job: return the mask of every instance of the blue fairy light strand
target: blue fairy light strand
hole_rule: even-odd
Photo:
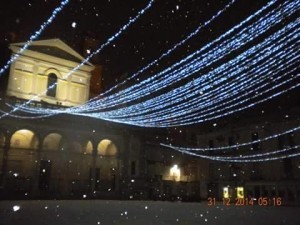
[[[189,97],[194,96],[198,97],[198,91],[191,92],[191,94],[187,91],[191,89],[191,83],[196,83],[196,85],[201,83],[202,79],[201,78],[203,77],[201,77],[197,79],[184,86],[182,86],[176,89],[171,91],[171,94],[167,93],[160,96],[138,104],[133,106],[127,107],[123,110],[128,110],[123,113],[120,114],[126,117],[126,114],[130,113],[130,116],[137,115],[133,113],[136,112],[143,112],[140,114],[145,114],[145,111],[150,111],[150,110],[153,106],[154,105],[158,105],[158,108],[155,108],[155,110],[160,110],[163,108],[167,108],[169,105],[174,104],[174,101],[177,102],[183,101],[186,105],[190,105],[191,104],[184,99]],[[274,45],[278,44],[279,43],[274,43],[272,51],[270,48],[266,49],[267,53],[268,54],[264,57],[266,58],[276,50],[279,48]],[[236,71],[223,71],[219,73],[232,75],[232,72],[235,72],[239,70],[236,67]],[[247,56],[248,52],[245,52],[247,53],[241,56],[243,57],[238,60],[240,61],[244,61],[246,56]],[[209,74],[204,76],[211,78],[214,75],[209,73]],[[258,52],[251,49],[250,53],[252,54],[254,51],[256,55],[257,53]],[[220,67],[227,69],[226,64],[224,64]],[[167,110],[170,111],[174,112],[174,108],[171,108]],[[220,80],[220,79],[216,81],[219,83],[224,80]],[[140,105],[145,107],[143,108],[139,107],[138,109],[137,105],[139,106]],[[219,87],[217,90],[221,90],[221,91],[218,92],[224,92]],[[256,61],[252,63],[255,64],[259,63]],[[240,64],[237,64],[237,67],[240,67]],[[202,98],[195,98],[197,99],[202,100]],[[181,92],[175,91],[177,90],[181,90]],[[288,42],[286,42],[285,45],[288,45]],[[213,85],[216,87],[217,83]],[[138,120],[137,116],[134,118]],[[282,30],[285,31],[286,27]],[[230,75],[227,79],[231,78]],[[293,38],[298,38],[298,36],[297,36]],[[166,111],[162,111],[163,114]],[[155,118],[158,115],[154,115]],[[232,61],[239,59],[237,58]],[[209,93],[206,94],[209,95]],[[196,106],[199,107],[199,105]],[[285,48],[284,51],[286,50]],[[212,84],[208,85],[209,86]],[[175,93],[177,94],[172,94]],[[182,93],[181,95],[179,94]],[[173,98],[168,98],[171,97]]]
[[[178,71],[173,72],[171,77],[170,74],[165,75],[166,79],[160,79],[160,84],[151,83],[150,86],[145,87],[145,85],[159,76],[167,72],[176,67],[183,62],[190,60],[191,58],[205,50],[213,44],[209,42],[209,44],[177,63],[156,75],[153,76],[143,81],[138,84],[128,88],[115,94],[111,95],[106,98],[101,99],[97,101],[98,106],[108,107],[108,106],[112,107],[117,106],[115,102],[123,104],[134,100],[149,94],[151,93],[151,90],[155,90],[162,89],[165,85],[169,85],[173,82],[179,79],[185,78],[185,76],[178,77]],[[260,35],[260,33],[265,32],[265,30],[273,25],[278,24],[282,19],[282,13],[292,13],[296,11],[297,7],[296,3],[299,5],[299,0],[298,2],[286,3],[284,4],[285,8],[276,8],[278,9],[272,11],[274,15],[268,18],[269,14],[265,17],[261,18],[256,26],[249,29],[249,27],[245,28],[239,33],[240,36],[238,40],[236,35],[230,38],[231,42],[226,39],[225,46],[221,52],[220,45],[219,45],[205,54],[200,56],[204,60],[202,65],[206,65],[216,59],[221,57],[215,54],[218,53],[226,54],[231,51],[252,39],[254,35]],[[243,22],[236,26],[229,31],[235,30],[241,27]],[[219,40],[231,32],[227,32],[216,40]],[[137,85],[141,87],[138,90],[134,89]],[[192,61],[190,64],[192,65],[196,61]],[[113,97],[115,101],[110,101]],[[95,103],[94,103],[92,107],[95,107]],[[252,29],[251,33],[248,31]],[[280,9],[280,13],[278,13],[279,9]],[[252,19],[255,16],[251,16]],[[124,95],[126,97],[121,97]]]

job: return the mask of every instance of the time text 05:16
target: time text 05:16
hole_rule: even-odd
[[[267,197],[260,197],[258,198],[236,198],[235,200],[228,198],[223,198],[222,204],[226,206],[251,206],[255,205],[262,206],[281,206],[282,204],[282,198],[280,197],[275,197],[271,198]],[[216,205],[216,198],[209,197],[208,200],[208,206],[212,206]]]

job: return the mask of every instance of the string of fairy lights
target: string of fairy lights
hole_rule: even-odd
[[[207,113],[206,112],[214,110],[217,108],[219,108],[223,111],[227,110],[225,109],[233,108],[233,106],[240,105],[245,102],[246,99],[248,101],[253,98],[245,98],[245,100],[240,100],[237,104],[233,104],[229,105],[231,107],[223,107],[230,102],[237,102],[237,100],[247,95],[249,95],[257,90],[262,88],[262,86],[264,86],[268,85],[267,83],[263,85],[244,93],[245,94],[239,95],[237,94],[239,93],[234,93],[238,96],[236,98],[228,96],[232,99],[228,101],[212,107],[205,110],[201,110],[201,117],[198,117],[204,119],[210,118],[206,116],[211,116],[216,114],[216,111],[211,112]],[[193,107],[195,108],[193,113],[189,113],[189,117],[187,118],[193,118],[195,119],[194,115],[199,114],[200,109],[199,109],[196,104],[196,109],[194,105],[195,104],[190,105],[189,106],[187,102],[183,108],[179,108],[178,106],[177,110],[180,110],[181,114],[182,115],[180,115],[174,111],[173,112],[174,117],[178,120],[179,120],[179,118],[182,123],[183,121],[182,114],[187,114],[185,110],[184,109],[185,108],[189,108]],[[254,86],[259,82],[253,82],[250,86]],[[286,83],[287,83],[287,81],[283,81],[280,85],[282,85]],[[277,78],[272,81],[276,82],[280,78]],[[297,56],[292,59],[294,60],[299,57],[297,57]],[[272,71],[269,71],[269,74],[272,74]],[[272,89],[267,89],[269,90],[267,91],[275,89],[273,87]],[[285,77],[289,74],[285,73]],[[264,69],[267,70],[268,68]],[[265,93],[266,91],[262,92]],[[182,116],[181,117],[181,118],[178,117]],[[296,76],[295,79],[297,78]],[[254,96],[257,97],[259,96]]]
[[[181,150],[175,149],[177,148],[170,147],[168,147],[172,149],[188,155],[190,155],[202,158],[217,161],[227,162],[242,163],[246,163],[261,162],[272,161],[290,158],[300,156],[300,152],[294,152],[297,151],[300,147],[300,145],[295,145],[295,146],[279,150],[263,153],[245,156],[246,155],[234,156],[223,157],[219,156],[210,156],[202,154],[198,154],[193,152]],[[266,156],[279,154],[282,153],[287,152],[290,151],[295,151],[292,153],[276,156],[266,157]]]
[[[173,48],[169,50],[158,59],[156,61],[160,60],[161,59],[172,52],[173,51],[178,47],[182,45],[189,39],[197,34],[202,28],[206,26],[210,23],[215,19],[230,6],[236,1],[234,0],[228,4],[221,10],[216,14],[209,20],[202,25],[199,26],[195,31],[188,35],[188,37],[184,40],[179,43],[176,44]],[[74,72],[79,68],[74,68],[73,71]],[[150,67],[150,64],[153,64],[151,63],[145,67]],[[22,108],[23,105],[19,107]],[[92,57],[92,54],[89,56]],[[137,72],[140,73],[141,73],[141,71]],[[25,105],[27,105],[26,103]],[[72,74],[72,71],[71,72]]]
[[[280,56],[281,58],[283,57],[281,56]],[[287,52],[289,53],[291,52]],[[289,55],[290,55],[291,54],[289,54]]]
[[[107,115],[112,114],[114,113],[114,117],[120,115],[120,113],[117,115],[116,115],[114,111],[113,112],[97,113],[98,117],[101,117],[106,116],[107,119],[114,119],[111,117],[107,117]],[[119,111],[121,110],[124,112],[123,115],[134,115],[133,112],[133,110],[128,109],[128,107],[124,108],[126,109],[119,109]],[[168,102],[172,102],[172,101],[164,95],[163,94],[163,99],[165,99],[165,101],[163,102],[157,101],[157,99],[154,101],[159,103],[159,105],[168,104]],[[90,106],[90,110],[95,111],[95,109],[99,110],[94,104],[91,108]],[[188,86],[187,88],[183,89],[182,93],[185,95],[185,94],[190,87]],[[74,108],[72,108],[67,110],[70,113],[75,113]],[[152,106],[151,104],[140,103],[146,105],[144,108],[148,108]],[[289,10],[294,9],[294,4],[290,4],[292,5],[289,5]],[[273,21],[281,22],[281,21],[277,19],[280,19],[276,17],[272,19],[274,20]],[[138,110],[144,112],[141,107],[136,107]],[[84,109],[85,111],[89,111],[88,110],[85,104]],[[178,97],[178,93],[176,93],[176,99],[180,99],[181,98],[177,98]],[[264,23],[262,24],[267,24],[266,21],[261,21]],[[200,76],[200,81],[202,81],[202,77],[204,76]],[[186,96],[183,97],[183,100],[187,99],[186,98]],[[122,98],[121,99],[124,103],[124,99]],[[282,10],[280,11],[284,13],[284,10]],[[108,106],[105,103],[106,107]],[[279,18],[283,18],[282,16]],[[176,90],[172,92],[174,93]],[[171,95],[171,96],[175,96],[175,95]],[[262,28],[265,29],[265,27]],[[250,32],[248,33],[253,33],[251,32]],[[92,115],[95,116],[95,114]],[[269,22],[268,20],[267,22]],[[41,113],[40,111],[39,113]]]
[[[218,11],[218,13],[213,16],[207,21],[202,25],[201,25],[194,31],[188,35],[186,39],[183,40],[175,45],[165,53],[155,60],[146,66],[141,70],[133,75],[130,79],[132,79],[153,65],[160,60],[168,55],[172,52],[177,48],[185,43],[191,38],[200,32],[200,30],[207,26],[209,24],[219,16],[237,0],[233,0],[222,9]],[[30,119],[42,118],[50,116],[56,113],[52,111],[52,114],[39,115],[32,116],[16,116],[16,117]],[[125,83],[128,80],[126,80],[121,83],[117,85],[101,95],[107,94],[109,92],[115,89]],[[27,110],[23,107],[29,103],[30,102],[28,102],[18,107],[21,109],[21,108],[26,111]],[[11,107],[11,108],[15,108],[15,107],[7,103],[5,104]],[[79,68],[75,68],[74,69],[73,73],[74,72]],[[9,114],[9,115],[15,117],[14,115],[10,113]],[[4,111],[0,111],[4,114],[6,113]],[[97,53],[95,52],[92,54],[94,55]],[[38,114],[42,113],[38,112]],[[30,112],[33,113],[35,112]]]
[[[178,47],[182,45],[189,39],[197,34],[202,28],[206,26],[218,17],[223,12],[236,1],[234,0],[228,4],[221,10],[216,14],[209,20],[202,25],[201,25],[184,40],[177,44],[171,49],[166,53],[160,57],[157,61],[161,59],[169,54],[173,51]],[[104,47],[109,44],[112,40],[109,39],[107,43],[103,45],[98,49],[87,57],[81,64],[71,70],[64,78],[66,78],[70,76],[71,74],[77,70],[85,63],[96,54],[98,54],[103,48]],[[142,15],[148,8],[150,8],[153,2],[150,2],[148,6],[139,13],[138,16]],[[36,98],[33,98],[21,106],[16,109],[19,109],[28,104]],[[51,85],[46,91],[49,89],[54,88],[55,85]],[[137,18],[130,20],[130,22],[134,22]],[[125,25],[122,29],[124,28],[126,29],[130,24],[128,25],[127,23],[128,26]],[[41,95],[44,95],[46,92],[36,96],[37,97]],[[120,32],[119,32],[113,36],[117,36]],[[149,65],[144,68],[149,67],[150,67],[151,62]],[[4,116],[7,116],[7,114],[4,114]],[[137,73],[141,73],[141,70],[140,72]],[[1,116],[0,118],[1,120]]]
[[[13,109],[8,112],[1,111],[0,119],[9,116],[20,118],[33,119],[46,117],[62,113],[84,116],[120,123],[143,127],[175,127],[196,124],[217,119],[245,110],[289,92],[299,87],[299,53],[300,19],[296,16],[299,12],[300,6],[300,0],[288,0],[283,2],[272,0],[256,12],[214,40],[172,65],[144,80],[121,90],[114,92],[129,81],[136,78],[195,36],[205,27],[209,26],[218,17],[237,1],[231,0],[228,4],[190,34],[159,57],[145,66],[125,80],[83,105],[64,109],[34,108],[27,106],[39,96],[45,95],[49,89],[54,88],[56,84],[52,85],[43,92],[22,104],[15,106],[7,104]],[[191,148],[160,144],[164,147],[170,148],[179,152],[202,158],[226,162],[235,162],[240,163],[270,161],[300,156],[299,145],[291,146],[283,149],[257,153],[249,148],[247,154],[242,150],[238,156],[223,156],[224,153],[228,153],[232,150],[271,140],[300,130],[300,126],[256,140],[232,145],[213,148]],[[152,5],[155,0],[150,0],[146,7],[140,11],[103,44],[62,78],[66,79],[117,38],[143,15]],[[55,18],[70,1],[64,0],[53,12],[51,16],[18,52],[5,65],[0,71],[0,77],[11,63],[16,60]],[[19,110],[30,115],[19,115],[15,114]],[[212,150],[223,155],[209,155]]]
[[[267,83],[266,83],[259,86],[254,89],[252,89],[248,92],[243,93],[245,94],[239,95],[233,88],[233,94],[234,94],[238,97],[227,96],[228,101],[224,102],[220,101],[225,101],[225,99],[221,98],[214,100],[217,97],[212,97],[212,102],[208,102],[208,104],[205,104],[204,107],[201,107],[201,118],[203,118],[206,116],[212,115],[215,112],[211,110],[214,110],[218,108],[221,108],[221,106],[225,106],[229,104],[231,102],[235,102],[243,97],[247,95],[250,95],[251,93],[263,88],[263,86],[267,86],[269,84]],[[165,109],[169,111],[174,110],[173,114],[175,118],[174,112],[178,113],[176,116],[179,120],[184,113],[186,108],[187,111],[190,107],[195,107],[199,108],[196,111],[196,108],[192,114],[196,114],[199,110],[200,112],[200,106],[198,107],[196,103],[195,105],[195,100],[189,101],[190,104],[186,103],[183,107],[179,108],[179,107],[173,109],[173,107],[170,107],[170,109]],[[251,86],[255,86],[258,82],[256,81],[252,83],[248,81],[250,83],[248,87],[247,88],[248,90]],[[266,68],[266,64],[263,69],[268,70],[274,67],[274,65],[270,68]],[[212,105],[214,102],[215,106],[209,107],[208,106],[208,105]],[[280,78],[275,78],[274,81],[278,80]],[[156,113],[155,116],[159,116],[159,113]],[[226,93],[224,93],[219,96],[223,95],[222,96],[226,95]],[[268,74],[271,74],[272,71],[269,71]],[[234,84],[231,84],[227,86],[231,86]],[[180,116],[178,112],[178,111],[180,110]],[[295,60],[296,56],[292,59]],[[294,56],[295,54],[296,53],[291,54]],[[269,65],[273,65],[270,62]],[[192,117],[191,113],[189,117]],[[218,102],[222,102],[218,104],[217,105]],[[203,108],[207,108],[208,109],[203,109]],[[241,102],[238,103],[241,104]],[[171,119],[171,117],[168,118]]]
[[[120,99],[122,103],[123,101],[124,103],[124,98],[119,98],[119,96],[116,96],[115,99]],[[108,104],[106,104],[108,103],[104,104],[101,102],[97,105],[104,105],[106,108]],[[94,104],[90,107],[92,111],[93,110],[95,109],[95,104]],[[276,1],[272,1],[272,2],[266,6],[270,7],[271,3],[274,3]],[[86,108],[87,106],[88,105],[83,106]],[[217,57],[215,54],[214,57]],[[251,17],[255,17],[253,16],[255,15],[251,16]],[[246,22],[248,20],[247,18]],[[208,61],[204,62],[207,63],[207,62]],[[130,93],[129,96],[131,96]],[[266,22],[268,22],[267,20]],[[233,37],[232,39],[234,39]],[[155,77],[154,75],[153,77]]]
[[[286,2],[270,12],[265,17],[261,17],[259,21],[251,26],[246,27],[237,34],[230,37],[223,42],[217,45],[214,43],[209,44],[185,58],[185,59],[181,61],[181,64],[185,63],[182,67],[178,68],[178,64],[169,67],[163,71],[135,85],[120,91],[117,93],[101,99],[90,104],[90,109],[95,109],[95,106],[99,110],[110,107],[115,107],[119,104],[128,103],[148,95],[171,85],[178,80],[187,78],[190,73],[186,73],[200,58],[202,63],[200,68],[207,67],[216,61],[224,57],[233,51],[246,44],[246,43],[260,35],[281,21],[284,15],[288,16],[296,11],[298,7],[295,2]],[[216,46],[208,52],[204,52],[213,44]],[[198,57],[188,63],[187,61],[198,55]],[[86,110],[90,110],[85,104]],[[238,25],[236,29],[241,28]],[[171,72],[174,68],[175,69],[172,74]]]
[[[285,52],[288,56],[284,58],[287,59],[290,57],[295,55],[296,53],[291,52],[293,51],[289,51],[287,50],[292,49],[296,46],[292,45],[288,48],[284,48],[285,50]],[[285,47],[285,45],[277,45],[277,47],[271,46],[275,51],[277,49],[275,48],[284,47]],[[280,66],[277,68],[280,68],[284,66],[285,64],[280,62],[279,60]],[[264,67],[268,66],[266,67],[268,68],[273,68],[269,66],[271,65],[270,64],[266,64]],[[271,57],[264,62],[267,62],[271,60],[269,59],[272,59],[275,57]],[[278,57],[281,58],[283,58],[281,53]],[[277,78],[272,81],[275,82],[279,79]],[[265,59],[265,57],[261,57],[261,59]],[[290,60],[286,63],[288,63],[292,60]],[[292,58],[294,60],[295,58],[296,57]],[[279,63],[278,62],[278,61],[275,61],[275,62]],[[266,72],[265,70],[262,72]],[[272,60],[273,63],[274,61],[274,60]],[[273,73],[275,72],[273,71],[272,71]],[[289,33],[292,34],[294,33]],[[268,50],[267,52],[269,52]],[[240,79],[239,81],[241,81]],[[259,85],[258,87],[260,87]]]
[[[238,149],[242,147],[251,146],[251,145],[260,143],[264,142],[277,138],[281,136],[287,135],[291,135],[300,130],[300,126],[298,126],[280,133],[272,135],[262,138],[249,142],[240,143],[226,146],[208,148],[186,147],[173,146],[169,144],[166,144],[162,143],[159,145],[166,147],[176,148],[177,150],[184,151],[198,152],[221,151],[227,150]]]
[[[118,115],[124,115],[126,119],[128,114],[136,121],[139,121],[143,118],[136,117],[139,112],[149,115],[149,111],[153,108],[159,113],[152,116],[155,118],[160,115],[159,119],[162,119],[164,115],[169,115],[166,111],[160,109],[166,108],[173,104],[174,106],[174,101],[180,101],[184,104],[176,104],[176,108],[182,110],[182,105],[188,105],[189,108],[191,108],[190,100],[185,100],[195,95],[197,101],[202,101],[202,96],[198,99],[199,91],[190,92],[186,91],[191,89],[191,87],[188,83],[188,85],[179,87],[178,89],[173,90],[173,92],[176,92],[176,95],[172,94],[171,96],[174,100],[169,98],[168,93],[153,99],[137,104],[144,106],[144,108],[135,106],[131,107],[127,107],[124,109],[120,109],[123,111]],[[280,55],[279,60],[283,56],[288,56],[286,51],[287,47],[290,43],[289,41],[292,41],[300,36],[298,34],[299,28],[288,35],[290,39],[289,40],[285,40],[284,44],[279,44],[276,42],[268,48],[264,50],[268,53],[259,57],[260,61],[267,60],[269,56],[279,49],[281,47]],[[218,86],[218,87],[211,90],[215,91],[216,90],[223,94],[226,92],[220,87],[219,88],[218,84],[226,79],[232,78],[229,76],[232,75],[232,71],[228,70],[228,71],[223,70],[221,74],[226,76],[227,72],[229,74],[227,78],[221,79],[217,79],[217,83],[212,85],[207,86]],[[256,70],[255,71],[257,75],[261,72],[257,69],[258,67],[259,61],[253,60],[252,58],[252,64],[256,66]],[[243,61],[246,63],[248,63],[245,57],[241,57],[234,60],[239,62]],[[248,73],[243,75],[251,78],[249,82],[254,83],[253,77]],[[238,75],[241,69],[242,68],[238,68],[240,64],[237,64],[236,68],[234,68]],[[175,118],[174,112],[175,107],[167,109],[167,111],[171,110]],[[230,67],[223,63],[222,67],[227,69]],[[157,102],[158,107],[156,109],[152,106]],[[237,83],[234,87],[235,91],[239,88]],[[214,77],[214,73],[209,73],[210,77]],[[201,108],[201,104],[196,104],[197,108]],[[180,97],[182,96],[185,98],[183,102]],[[299,24],[297,23],[293,23],[293,27]],[[284,27],[284,32],[289,29]],[[294,50],[294,46],[288,48]],[[238,78],[238,82],[240,82],[240,75]],[[210,94],[209,91],[207,95],[211,96],[211,92]],[[290,38],[293,33],[294,37]],[[197,78],[194,83],[198,82]],[[212,102],[212,100],[210,97],[209,101]],[[219,95],[216,95],[219,100]],[[266,75],[262,77],[267,78]],[[136,108],[138,110],[132,110]],[[115,110],[116,112],[121,110]],[[138,112],[135,115],[134,112]],[[256,52],[256,54],[260,52]],[[248,68],[249,64],[247,64]],[[116,114],[113,115],[116,116]]]

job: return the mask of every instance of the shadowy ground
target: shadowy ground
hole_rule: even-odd
[[[199,225],[203,224],[234,225],[242,224],[245,225],[264,225],[268,224],[277,225],[300,225],[299,207],[269,206],[225,206],[218,203],[214,206],[208,206],[205,202],[197,203],[165,202],[145,201],[116,201],[94,200],[64,200],[60,201],[46,200],[36,200],[32,201],[0,201],[0,225],[62,225],[70,224],[75,225],[167,225]]]

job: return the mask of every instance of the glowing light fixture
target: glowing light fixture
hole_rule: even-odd
[[[237,187],[237,198],[239,199],[243,199],[244,197],[244,187]]]
[[[174,181],[180,181],[180,169],[179,169],[177,164],[175,164],[170,170],[170,177],[172,177]]]
[[[229,188],[227,187],[223,187],[223,198],[224,198],[228,199],[229,197]]]

